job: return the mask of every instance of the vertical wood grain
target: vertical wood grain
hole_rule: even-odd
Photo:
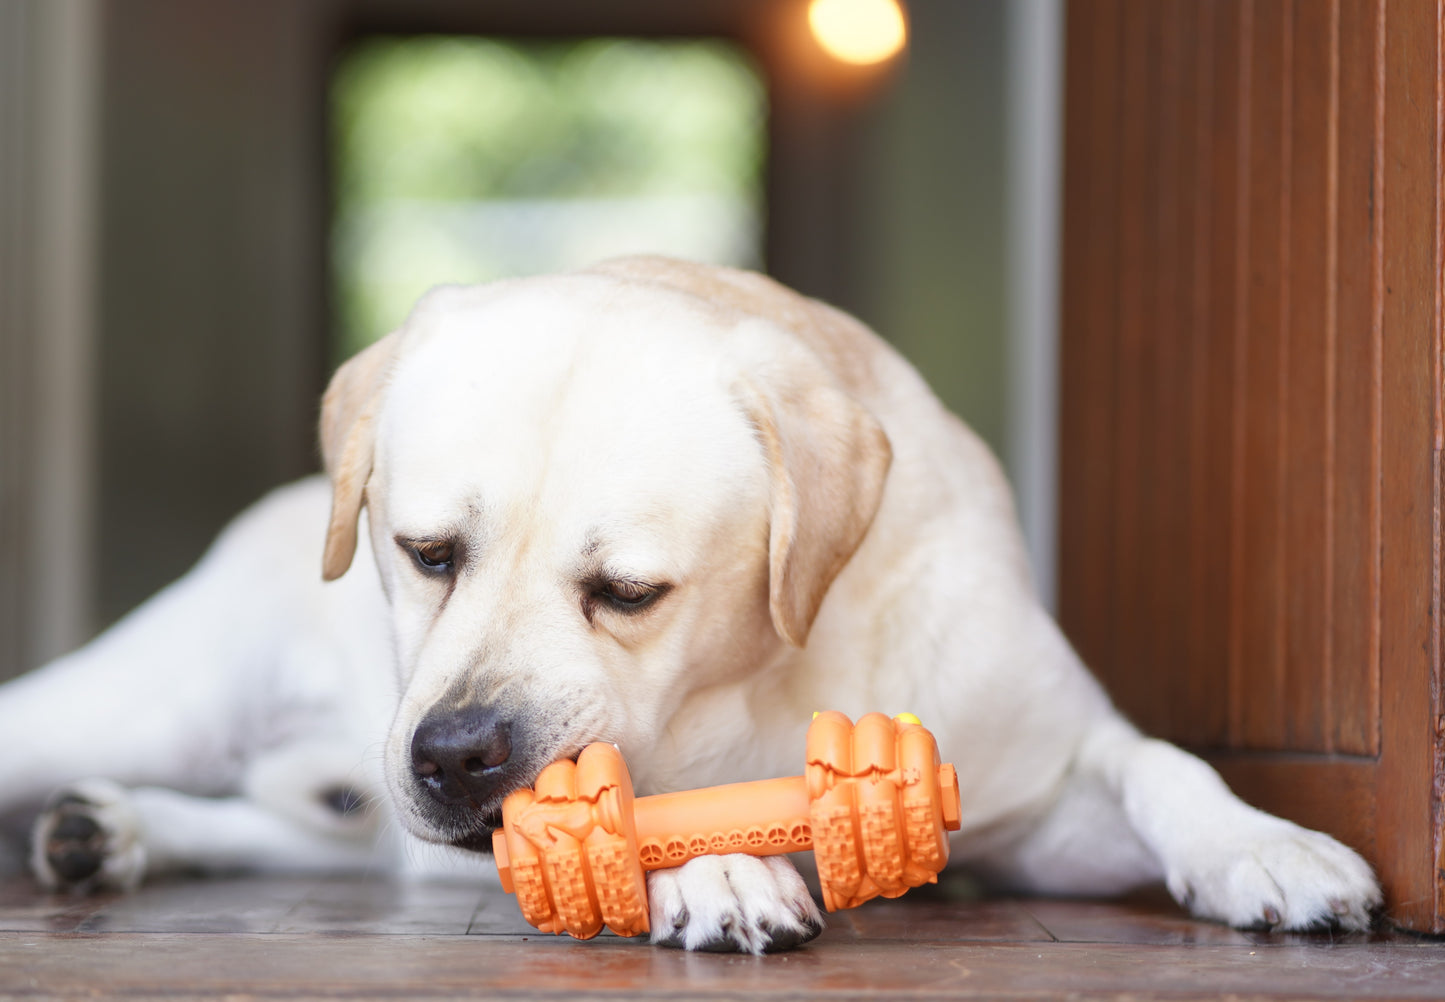
[[[1074,265],[1063,270],[1063,309],[1073,334],[1061,342],[1060,417],[1071,446],[1061,450],[1061,490],[1073,500],[1060,506],[1060,575],[1060,617],[1074,625],[1070,637],[1088,664],[1112,664],[1111,626],[1114,600],[1112,546],[1113,423],[1115,328],[1118,314],[1116,292],[1118,205],[1117,147],[1122,77],[1116,72],[1121,28],[1120,0],[1079,0],[1069,6],[1066,26],[1068,51],[1082,55],[1066,59],[1067,112],[1064,156],[1076,168],[1065,173],[1064,257]]]
[[[1229,427],[1228,457],[1230,466],[1230,488],[1227,523],[1229,531],[1230,571],[1228,582],[1228,605],[1221,624],[1228,634],[1226,746],[1239,744],[1245,696],[1244,628],[1239,583],[1245,577],[1246,555],[1240,513],[1244,507],[1244,465],[1242,460],[1248,417],[1245,405],[1246,340],[1249,329],[1249,284],[1252,188],[1260,182],[1253,176],[1251,157],[1253,134],[1252,112],[1254,28],[1254,0],[1240,0],[1236,12],[1238,57],[1237,62],[1237,133],[1233,249],[1234,270],[1230,279],[1234,295],[1231,332],[1230,408],[1233,418]]]
[[[1214,696],[1202,705],[1204,726],[1196,745],[1219,748],[1226,743],[1236,662],[1232,658],[1231,582],[1234,578],[1231,519],[1234,479],[1233,446],[1242,417],[1235,405],[1235,326],[1239,311],[1240,284],[1237,280],[1244,216],[1241,210],[1245,137],[1240,88],[1243,81],[1241,19],[1237,4],[1207,5],[1211,92],[1208,97],[1208,118],[1204,125],[1211,146],[1206,164],[1210,211],[1201,221],[1207,234],[1204,288],[1196,292],[1203,335],[1198,352],[1202,390],[1194,449],[1199,452],[1204,474],[1191,520],[1191,540],[1200,553],[1200,589],[1189,602],[1201,618],[1195,626],[1200,647],[1199,677],[1191,687],[1189,707],[1195,706],[1200,690]]]
[[[1191,596],[1184,584],[1196,578],[1194,549],[1179,544],[1190,537],[1190,491],[1198,465],[1191,449],[1189,418],[1196,410],[1193,398],[1197,388],[1192,365],[1200,327],[1194,314],[1201,254],[1196,233],[1200,218],[1196,207],[1201,200],[1199,142],[1200,7],[1189,0],[1175,0],[1165,8],[1163,106],[1167,127],[1167,182],[1161,189],[1160,224],[1161,256],[1169,282],[1161,286],[1161,323],[1176,332],[1174,337],[1159,338],[1157,410],[1178,415],[1169,422],[1152,421],[1156,464],[1162,475],[1157,538],[1151,544],[1157,624],[1148,657],[1161,684],[1160,726],[1172,733],[1200,734],[1198,718],[1208,718],[1207,698],[1200,707],[1193,706],[1191,677],[1199,674],[1193,663],[1198,654],[1189,633]]]
[[[1336,376],[1334,388],[1332,575],[1330,634],[1331,668],[1325,683],[1330,687],[1333,712],[1332,749],[1348,754],[1374,755],[1379,753],[1379,611],[1380,362],[1383,249],[1375,208],[1381,201],[1383,76],[1380,61],[1383,0],[1371,3],[1345,2],[1339,8],[1338,104],[1337,255],[1332,285],[1336,306]]]
[[[1287,384],[1282,401],[1283,600],[1282,723],[1279,746],[1324,752],[1326,731],[1332,731],[1330,686],[1320,684],[1321,667],[1327,665],[1329,565],[1328,434],[1334,418],[1328,378],[1333,365],[1332,286],[1329,275],[1333,238],[1330,170],[1333,105],[1331,79],[1332,2],[1309,3],[1296,1],[1288,11],[1291,45],[1286,122],[1288,148],[1286,308],[1282,353]]]
[[[1148,320],[1139,343],[1141,415],[1140,432],[1140,468],[1156,471],[1141,491],[1139,616],[1144,624],[1136,654],[1138,675],[1147,679],[1151,698],[1146,712],[1155,727],[1168,730],[1172,725],[1173,663],[1179,659],[1173,631],[1182,618],[1178,589],[1170,584],[1175,574],[1187,574],[1187,551],[1179,552],[1169,542],[1178,537],[1182,504],[1178,485],[1187,465],[1180,461],[1177,422],[1163,423],[1152,418],[1167,409],[1187,413],[1187,400],[1175,378],[1183,337],[1181,305],[1186,298],[1181,277],[1182,249],[1178,241],[1186,223],[1186,194],[1181,185],[1182,137],[1188,125],[1180,119],[1185,64],[1179,26],[1183,13],[1181,0],[1160,0],[1154,5],[1153,46],[1157,54],[1151,89],[1154,93],[1151,129],[1156,145],[1153,204],[1145,209],[1150,221],[1152,279],[1149,283],[1152,302],[1146,301]],[[1173,337],[1158,337],[1154,330],[1161,325],[1176,331]]]
[[[1281,604],[1283,589],[1283,498],[1281,492],[1282,449],[1280,405],[1285,382],[1281,353],[1280,325],[1288,304],[1283,292],[1284,238],[1287,233],[1281,188],[1288,157],[1284,127],[1288,42],[1284,4],[1263,0],[1246,6],[1250,16],[1249,85],[1243,97],[1248,103],[1249,130],[1247,211],[1248,229],[1244,247],[1243,328],[1239,331],[1237,405],[1244,417],[1235,434],[1237,475],[1233,519],[1236,572],[1233,584],[1238,636],[1233,741],[1240,747],[1267,749],[1279,747],[1284,711]]]
[[[1432,334],[1434,339],[1432,383],[1433,391],[1433,457],[1432,468],[1433,506],[1433,560],[1431,613],[1432,623],[1430,650],[1432,698],[1431,711],[1433,746],[1431,766],[1433,773],[1431,818],[1434,866],[1434,899],[1433,924],[1436,932],[1445,931],[1445,624],[1445,541],[1445,148],[1445,47],[1445,0],[1436,0],[1434,83],[1435,87],[1434,172],[1434,284]]]
[[[1175,554],[1183,564],[1171,575],[1168,568],[1159,586],[1171,597],[1166,622],[1185,627],[1174,645],[1178,665],[1166,671],[1169,685],[1167,730],[1189,744],[1214,744],[1221,738],[1225,704],[1222,690],[1210,682],[1220,659],[1209,649],[1206,592],[1207,535],[1202,507],[1206,488],[1207,378],[1211,346],[1209,277],[1211,222],[1216,210],[1211,186],[1215,16],[1210,6],[1190,3],[1177,11],[1175,29],[1180,60],[1180,98],[1176,112],[1180,122],[1180,288],[1175,305],[1181,347],[1174,361],[1176,409],[1185,423],[1173,425],[1173,465],[1178,473],[1169,503],[1174,517],[1168,537],[1159,548],[1165,561]]]
[[[1439,11],[1436,2],[1389,2],[1385,20],[1385,115],[1381,226],[1385,241],[1381,361],[1382,404],[1381,447],[1382,582],[1381,661],[1387,668],[1382,677],[1382,758],[1390,764],[1379,775],[1379,867],[1393,891],[1394,907],[1414,921],[1430,916],[1438,928],[1443,917],[1433,913],[1440,876],[1420,859],[1433,860],[1432,795],[1435,741],[1431,654],[1437,611],[1434,607],[1434,407],[1435,297],[1438,293],[1436,181],[1439,137],[1436,131]]]
[[[1110,623],[1115,677],[1119,680],[1126,712],[1140,720],[1153,721],[1157,714],[1158,686],[1139,655],[1152,624],[1145,613],[1146,589],[1140,572],[1147,533],[1145,527],[1156,481],[1141,477],[1142,444],[1146,436],[1144,403],[1145,355],[1154,324],[1156,256],[1154,225],[1158,182],[1158,145],[1155,134],[1158,94],[1157,4],[1125,6],[1120,69],[1122,78],[1120,188],[1118,267],[1115,273],[1119,311],[1114,379],[1118,388],[1114,405],[1113,559],[1115,602]]]

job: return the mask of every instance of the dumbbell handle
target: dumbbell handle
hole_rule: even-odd
[[[639,859],[644,871],[673,867],[697,856],[737,852],[764,856],[812,849],[808,792],[804,776],[756,781],[636,798],[632,803],[632,826],[636,836]],[[524,835],[536,844],[547,830],[568,832],[580,838],[600,824],[606,826],[606,804],[571,801],[557,804],[531,803],[519,824]],[[496,861],[506,885],[511,881],[504,836],[495,840]]]
[[[788,778],[748,782],[639,798],[633,804],[640,858],[645,871],[676,866],[695,856],[739,852],[762,857],[812,849],[807,783],[802,775]]]

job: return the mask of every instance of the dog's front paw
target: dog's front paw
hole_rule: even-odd
[[[736,854],[698,857],[677,868],[648,873],[652,943],[701,951],[763,953],[789,949],[815,938],[823,928],[823,919],[793,864],[781,857],[756,857]]]
[[[1263,928],[1284,930],[1367,929],[1383,898],[1370,867],[1357,854],[1329,836],[1265,815],[1256,815],[1227,835],[1221,835],[1172,868],[1165,878],[1172,896],[1196,915],[1228,923],[1239,928]]]
[[[74,890],[82,893],[105,889],[130,891],[138,885],[146,869],[146,854],[140,835],[140,822],[123,788],[107,780],[89,779],[65,787],[53,794],[36,821],[32,833],[31,867],[40,884],[51,890]]]

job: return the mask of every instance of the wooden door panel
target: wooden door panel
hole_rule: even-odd
[[[1397,920],[1445,932],[1439,861],[1439,669],[1440,231],[1440,30],[1438,5],[1420,0],[1073,0],[1068,20],[1061,475],[1060,610],[1065,629],[1129,715],[1147,729],[1207,753],[1243,792],[1269,807],[1339,834],[1366,852],[1385,875]]]

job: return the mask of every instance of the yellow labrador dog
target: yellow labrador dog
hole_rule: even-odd
[[[486,848],[502,796],[592,740],[619,744],[643,793],[794,774],[812,710],[918,712],[958,768],[964,813],[952,857],[998,886],[1045,893],[1110,894],[1159,878],[1194,914],[1240,926],[1364,928],[1381,897],[1368,866],[1340,843],[1244,805],[1201,760],[1139,733],[1117,713],[1034,596],[1007,485],[985,446],[941,406],[909,364],[854,319],[754,274],[640,257],[573,274],[440,289],[425,297],[403,328],[344,365],[326,394],[321,432],[328,479],[285,488],[239,518],[194,571],[84,649],[0,690],[0,810],[48,800],[36,826],[32,866],[48,885],[126,886],[167,867],[305,870],[424,865],[409,838],[465,849]],[[810,939],[822,920],[788,861],[725,855],[650,874],[654,940],[694,948],[765,951]]]

